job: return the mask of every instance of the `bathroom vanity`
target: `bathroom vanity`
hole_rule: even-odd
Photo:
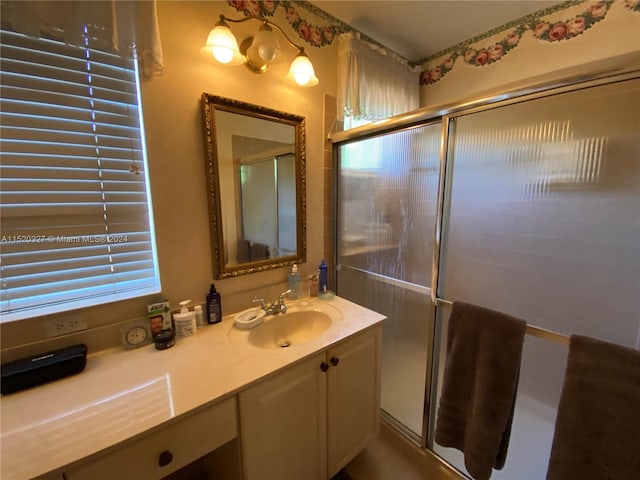
[[[317,354],[241,392],[239,400],[242,450],[245,478],[255,480],[275,478],[292,479],[325,479],[333,476],[354,457],[378,432],[380,382],[378,360],[380,348],[380,328],[374,328]]]
[[[290,311],[299,313],[296,319],[318,321],[304,312],[332,317],[328,327],[286,331],[288,347],[281,348],[283,328],[273,328],[273,345],[265,341],[266,326],[278,316],[270,317],[253,330],[241,331],[233,327],[233,316],[226,316],[220,324],[205,326],[194,336],[183,338],[170,350],[159,351],[150,346],[131,351],[114,349],[90,355],[85,372],[72,377],[1,398],[2,429],[1,446],[3,480],[33,478],[72,480],[126,478],[152,479],[165,477],[213,452],[236,445],[225,458],[237,478],[329,478],[353,458],[378,431],[379,416],[381,322],[384,316],[337,297],[329,301],[290,302]]]

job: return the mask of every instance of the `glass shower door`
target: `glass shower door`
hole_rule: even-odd
[[[437,297],[474,303],[524,319],[529,323],[568,335],[581,334],[640,349],[640,137],[640,80],[631,80],[541,98],[461,116],[452,121],[447,170],[447,188]],[[515,415],[506,467],[491,476],[496,479],[541,480],[545,478],[568,348],[529,336],[525,340]],[[433,444],[434,451],[464,472],[464,463],[460,452]],[[449,308],[439,306],[437,316],[439,331],[436,341],[444,351]],[[440,393],[445,352],[441,350],[437,367],[438,388]]]
[[[431,271],[433,248],[433,234],[436,220],[441,132],[441,122],[341,145],[338,150],[337,192],[338,196],[337,271],[337,294],[386,315],[383,329],[381,406],[383,410],[417,436],[422,436],[425,391],[433,310],[430,306]]]

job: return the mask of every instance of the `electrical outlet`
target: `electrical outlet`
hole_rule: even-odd
[[[74,317],[69,317],[52,320],[47,325],[47,337],[54,337],[72,333],[88,329],[88,326],[81,316],[72,316]]]

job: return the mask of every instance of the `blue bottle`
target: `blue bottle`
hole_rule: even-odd
[[[323,258],[319,267],[319,294],[327,293],[328,288],[328,266]]]

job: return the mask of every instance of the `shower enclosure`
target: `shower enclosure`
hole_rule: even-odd
[[[415,441],[465,474],[462,453],[434,443],[433,434],[444,365],[447,325],[452,300],[461,300],[494,309],[526,320],[529,326],[524,346],[515,415],[506,467],[491,476],[497,479],[545,479],[557,408],[564,375],[568,335],[581,334],[640,349],[640,142],[640,73],[634,72],[512,94],[507,98],[431,112],[422,109],[380,124],[334,135],[336,166],[336,284],[338,294],[387,315],[383,333],[381,405],[386,419]]]

